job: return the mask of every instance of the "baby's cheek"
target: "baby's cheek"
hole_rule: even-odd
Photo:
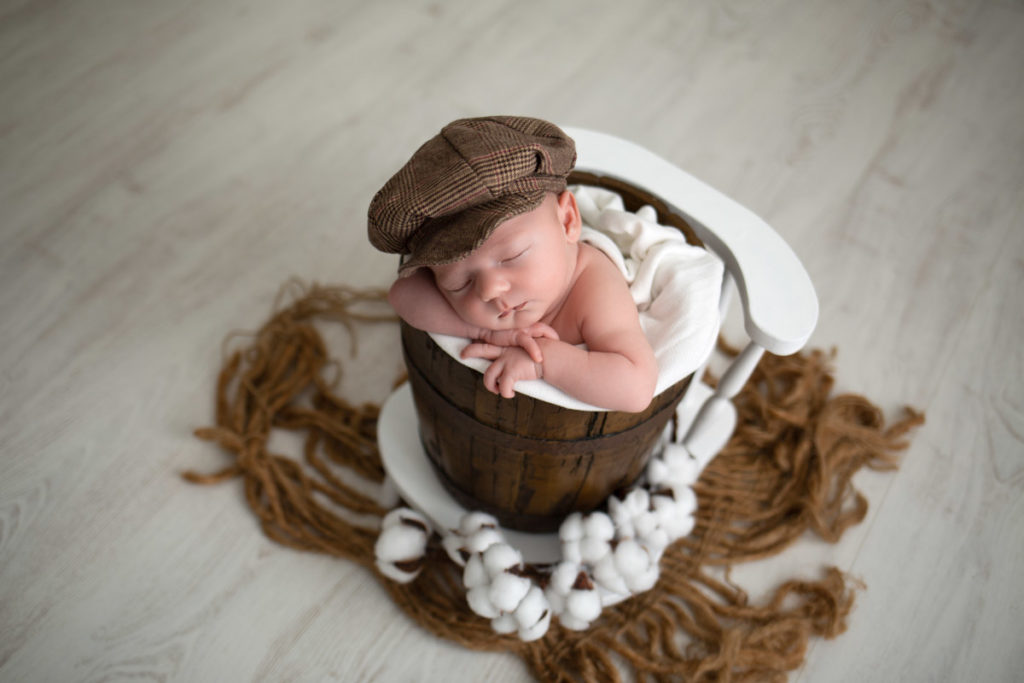
[[[463,298],[450,295],[446,295],[446,299],[453,309],[461,318],[466,319],[470,313],[470,309]]]
[[[469,324],[480,327],[489,328],[494,324],[481,312],[481,307],[464,301],[453,303],[454,309],[461,319]]]

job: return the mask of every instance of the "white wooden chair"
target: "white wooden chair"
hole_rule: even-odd
[[[617,178],[657,196],[686,219],[700,239],[725,262],[725,278],[720,309],[724,315],[729,303],[729,283],[735,283],[741,302],[745,329],[751,341],[731,363],[714,392],[700,381],[704,369],[699,370],[684,400],[682,414],[690,418],[683,426],[683,442],[702,466],[720,450],[735,429],[736,413],[731,401],[746,382],[766,349],[777,355],[790,355],[803,347],[817,324],[818,300],[808,274],[790,247],[766,222],[746,208],[643,147],[614,136],[569,126],[563,130],[577,142],[577,169],[599,175]]]

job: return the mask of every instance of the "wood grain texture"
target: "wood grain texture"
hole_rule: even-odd
[[[861,392],[891,411],[908,402],[929,414],[897,474],[858,477],[872,504],[867,520],[835,547],[808,541],[772,561],[737,569],[732,576],[757,595],[777,580],[834,563],[866,582],[845,636],[813,646],[795,681],[1014,681],[1024,669],[1019,633],[1024,609],[1024,210],[1024,9],[1019,0],[920,0],[829,2],[470,2],[320,2],[11,0],[0,4],[0,681],[524,680],[526,669],[508,655],[471,652],[426,635],[398,612],[369,573],[353,564],[280,548],[263,538],[237,486],[192,487],[176,476],[185,468],[215,469],[224,459],[190,431],[211,421],[213,385],[226,332],[262,323],[281,284],[291,277],[366,286],[387,285],[396,264],[365,241],[365,210],[373,193],[421,142],[452,118],[497,113],[524,113],[619,135],[645,145],[754,210],[778,230],[806,264],[821,300],[821,320],[811,345],[838,348],[839,388]],[[402,363],[396,328],[367,330],[354,361],[336,331],[330,334],[346,366],[345,393],[357,400],[382,400]]]

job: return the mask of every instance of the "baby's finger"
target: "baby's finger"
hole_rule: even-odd
[[[501,394],[504,398],[513,398],[515,394],[514,388],[515,384],[515,380],[505,375],[500,378],[499,383]]]
[[[498,363],[492,363],[485,372],[483,377],[483,381],[486,389],[491,392],[497,394],[499,393],[498,383],[498,379],[500,375],[501,369]]]
[[[493,360],[499,357],[502,351],[502,347],[483,342],[474,342],[467,345],[460,354],[463,359],[472,358],[481,358]]]
[[[543,356],[539,345],[533,337],[525,336],[520,340],[520,345],[528,354],[535,363],[543,363]]]

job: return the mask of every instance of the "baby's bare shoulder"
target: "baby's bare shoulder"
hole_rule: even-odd
[[[637,325],[637,311],[624,276],[614,263],[598,250],[587,245],[587,250],[581,250],[581,268],[568,302],[585,337],[588,330],[592,333],[625,326],[631,327]]]
[[[580,253],[580,273],[573,287],[573,294],[578,296],[583,300],[599,299],[613,293],[628,297],[631,302],[628,285],[623,274],[613,262],[601,251],[589,245],[583,244]]]

